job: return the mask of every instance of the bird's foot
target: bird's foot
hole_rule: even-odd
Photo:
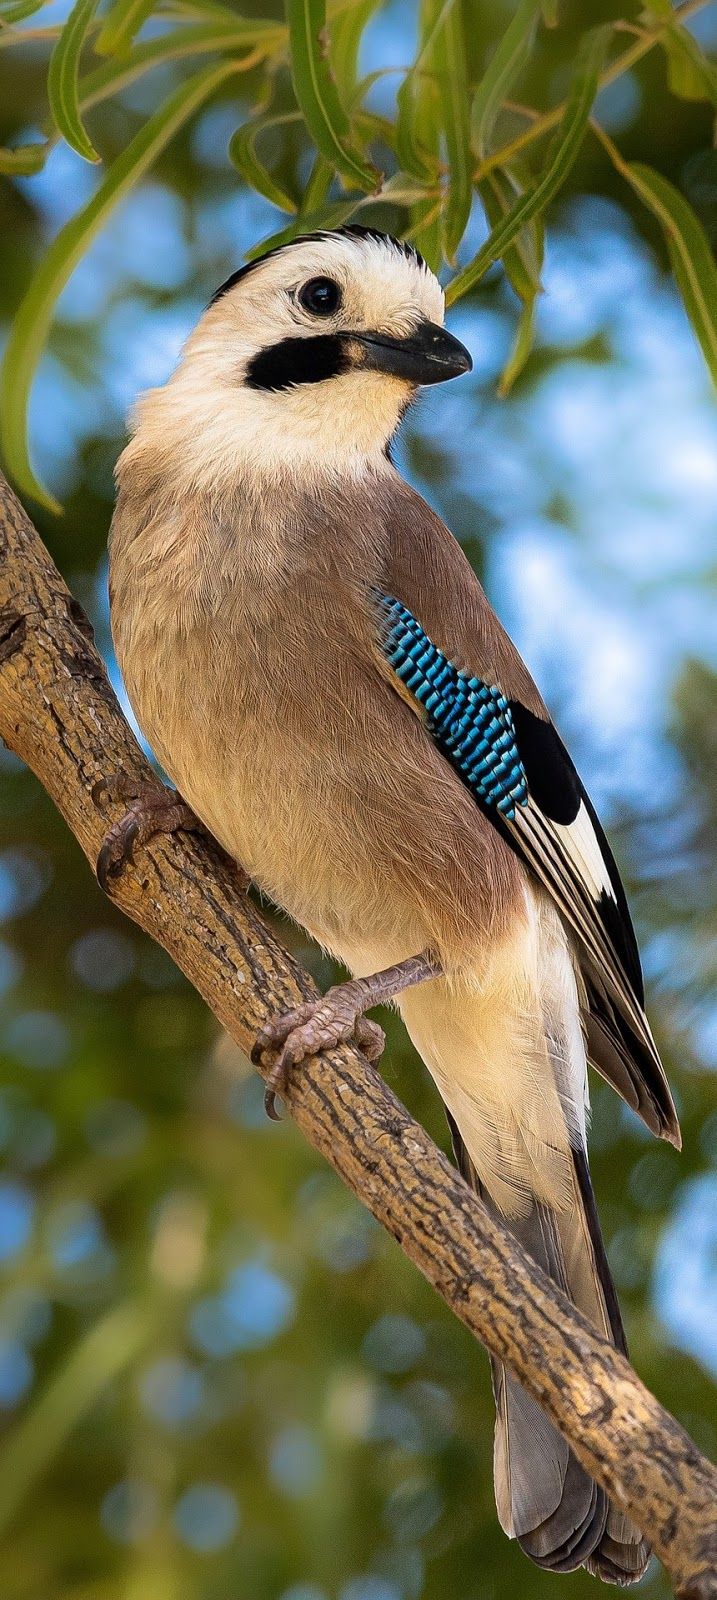
[[[325,996],[268,1021],[258,1034],[252,1053],[252,1061],[257,1065],[264,1051],[279,1051],[266,1080],[265,1104],[267,1115],[277,1121],[276,1098],[284,1090],[290,1070],[306,1058],[345,1041],[353,1041],[371,1063],[378,1062],[385,1046],[385,1035],[381,1027],[364,1016],[363,1011],[367,1004],[373,1003],[366,993],[365,986],[354,981],[331,988]]]
[[[108,799],[129,801],[127,812],[109,830],[97,857],[96,874],[101,888],[109,895],[111,880],[119,875],[126,864],[133,861],[136,846],[145,844],[158,833],[170,833],[181,830],[207,833],[206,829],[179,793],[155,782],[132,780],[122,772],[109,779],[102,779],[93,787],[92,798],[98,804],[103,794]]]

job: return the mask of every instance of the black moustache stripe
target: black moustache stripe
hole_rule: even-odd
[[[272,391],[280,391],[300,384],[315,383],[335,377],[346,370],[350,364],[344,340],[339,335],[328,334],[305,337],[288,338],[257,353],[248,364],[245,381],[250,388]]]

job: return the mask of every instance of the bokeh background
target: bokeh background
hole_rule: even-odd
[[[5,752],[0,767],[0,1587],[3,1600],[487,1600],[595,1596],[594,1579],[541,1575],[500,1534],[491,1489],[492,1406],[486,1356],[290,1125],[266,1122],[260,1082],[165,955],[112,909],[37,781]],[[510,399],[497,398],[497,382],[515,331],[518,304],[498,269],[450,317],[475,358],[473,377],[426,395],[409,419],[398,454],[404,471],[454,527],[540,683],[608,827],[628,885],[643,952],[654,1028],[677,1094],[685,1151],[656,1145],[606,1087],[594,1082],[591,1165],[635,1366],[708,1454],[717,1456],[714,1380],[717,1369],[717,627],[717,403],[653,226],[589,142],[549,228],[536,349]],[[282,217],[244,187],[226,160],[227,141],[253,97],[251,75],[205,110],[107,226],[66,288],[32,401],[31,445],[42,476],[65,506],[62,520],[37,511],[38,524],[67,581],[88,609],[118,689],[108,627],[105,546],[126,410],[140,388],[163,381],[211,291]],[[709,108],[669,94],[657,53],[600,96],[600,119],[629,155],[649,160],[689,195],[713,242],[717,241],[717,167]],[[5,330],[43,248],[97,184],[97,172],[59,144],[42,174],[0,187],[0,327]],[[0,140],[31,137],[44,117],[45,40],[0,55]],[[447,1149],[443,1112],[397,1021],[390,1019],[384,1069],[390,1083]],[[362,45],[362,72],[401,64],[414,55],[414,9],[401,0],[376,12]],[[149,79],[94,114],[103,150],[120,151],[156,102]],[[560,40],[543,54],[536,104],[559,98],[569,63]],[[473,9],[487,41],[500,34],[512,7],[489,0]],[[324,985],[333,972],[294,929],[281,932]],[[706,48],[717,48],[717,7],[708,5],[689,23]],[[387,73],[370,91],[375,110],[389,110],[396,81]],[[295,177],[302,159],[289,124],[279,156]],[[639,1591],[653,1600],[670,1592],[655,1563]],[[477,205],[463,253],[476,249],[486,225]],[[43,27],[67,14],[58,0],[42,12]]]

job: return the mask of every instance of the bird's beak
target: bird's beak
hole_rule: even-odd
[[[347,337],[353,365],[360,369],[380,372],[396,376],[416,385],[426,385],[444,381],[470,372],[472,368],[472,357],[462,344],[442,327],[429,321],[424,321],[407,337],[395,338],[380,332],[353,333]]]

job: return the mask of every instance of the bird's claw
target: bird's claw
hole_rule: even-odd
[[[378,1061],[384,1049],[385,1037],[382,1027],[365,1017],[351,994],[351,984],[346,984],[329,991],[324,997],[269,1020],[259,1032],[251,1054],[253,1063],[258,1065],[265,1051],[280,1051],[266,1078],[265,1105],[267,1116],[277,1121],[276,1099],[285,1089],[288,1076],[292,1068],[308,1057],[347,1041],[353,1041],[372,1064]]]
[[[97,857],[96,873],[99,884],[105,893],[110,894],[111,880],[119,875],[125,865],[132,862],[136,845],[145,843],[159,832],[171,833],[179,829],[202,830],[202,825],[178,793],[152,782],[133,780],[121,772],[110,780],[102,778],[93,786],[92,799],[99,805],[103,795],[129,801],[127,812],[109,830]]]

